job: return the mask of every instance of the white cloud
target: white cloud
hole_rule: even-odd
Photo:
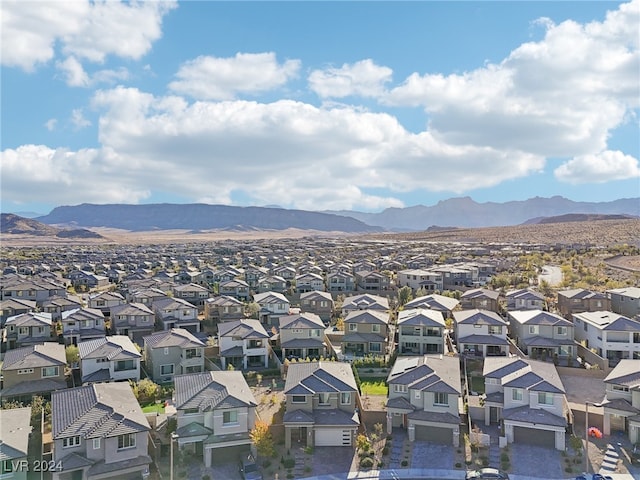
[[[88,74],[84,70],[82,64],[74,57],[69,57],[62,61],[56,63],[56,67],[61,71],[67,84],[67,85],[77,87],[88,87],[90,82]]]
[[[446,143],[484,145],[500,149],[515,149],[546,156],[570,156],[592,154],[606,149],[609,133],[623,123],[632,109],[639,108],[638,73],[640,69],[639,35],[640,21],[640,4],[637,0],[608,14],[604,21],[582,25],[569,20],[556,26],[547,19],[538,22],[547,28],[542,41],[525,43],[514,50],[501,62],[461,74],[413,74],[401,85],[380,98],[389,105],[423,106],[429,116],[429,130]]]
[[[340,68],[330,68],[312,71],[308,79],[310,88],[322,98],[340,98],[352,95],[359,95],[365,97],[378,97],[384,92],[384,85],[392,80],[392,70],[387,67],[376,65],[370,58],[351,64],[345,64]]]
[[[71,122],[75,129],[80,129],[85,128],[91,125],[91,122],[87,119],[84,116],[82,109],[73,109],[71,116]]]
[[[619,151],[605,151],[598,154],[588,155],[576,157],[563,164],[554,170],[554,175],[558,180],[572,184],[604,183],[612,181],[636,178],[640,178],[640,166],[638,160],[630,155],[626,155]]]
[[[163,16],[178,5],[175,1],[134,2],[129,3],[99,0],[92,2],[86,0],[66,2],[58,1],[35,1],[3,0],[0,4],[1,29],[1,56],[3,65],[18,67],[30,72],[39,64],[48,62],[54,58],[56,43],[59,43],[65,56],[102,63],[108,54],[124,58],[138,59],[149,51],[153,42],[161,37],[161,24]]]
[[[197,99],[212,100],[223,100],[235,98],[237,94],[258,94],[282,86],[289,80],[297,76],[300,66],[300,60],[287,60],[279,65],[273,52],[255,54],[249,53],[237,53],[235,57],[227,58],[221,58],[209,56],[201,56],[182,65],[175,76],[179,79],[169,84],[171,90]]]
[[[54,131],[57,125],[57,119],[53,118],[51,118],[44,124],[48,131]]]

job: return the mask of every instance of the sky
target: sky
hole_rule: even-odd
[[[1,5],[1,112],[0,179],[2,212],[48,212],[56,206],[86,203],[196,203],[271,206],[309,210],[352,210],[377,212],[389,207],[432,205],[449,198],[467,196],[479,202],[501,202],[559,195],[577,201],[599,202],[640,196],[640,2],[587,1],[489,2],[241,1],[135,2],[2,0]]]

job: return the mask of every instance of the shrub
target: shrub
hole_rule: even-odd
[[[401,465],[403,467],[409,466],[408,465],[408,461],[406,460],[402,460]]]
[[[295,465],[295,459],[293,458],[287,458],[283,460],[283,465],[285,469],[293,468]]]
[[[360,467],[363,468],[369,468],[373,467],[374,463],[373,459],[372,458],[367,456],[367,457],[362,458],[362,459],[360,462]]]
[[[458,461],[455,465],[455,468],[462,468],[462,464],[459,462]]]
[[[572,468],[570,467],[566,467],[565,470],[568,473],[572,473]]]
[[[503,452],[500,457],[502,462],[507,462],[509,461],[509,457],[508,454]]]

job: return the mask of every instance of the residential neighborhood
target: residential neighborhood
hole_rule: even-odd
[[[468,470],[492,466],[516,478],[527,476],[551,479],[573,478],[584,471],[639,476],[640,470],[633,448],[640,449],[640,291],[637,274],[629,273],[590,287],[568,279],[554,286],[536,278],[541,269],[530,264],[577,262],[567,250],[545,245],[486,245],[480,255],[478,245],[371,242],[328,238],[261,242],[54,249],[38,260],[18,259],[10,249],[3,249],[1,287],[1,433],[3,469],[0,478],[32,479],[33,473],[10,468],[21,460],[46,459],[59,469],[42,473],[50,480],[243,478],[238,463],[251,457],[265,478],[312,478],[320,475],[410,469],[426,472],[450,472],[448,478],[463,478]],[[522,458],[547,457],[541,472],[530,472]],[[618,253],[582,248],[605,259]]]

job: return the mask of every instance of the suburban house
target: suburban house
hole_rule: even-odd
[[[203,310],[205,301],[209,298],[210,292],[208,288],[194,283],[189,283],[182,285],[177,285],[173,287],[173,295],[175,299],[180,299],[186,301],[194,306],[199,310]]]
[[[550,359],[554,358],[575,360],[577,355],[577,348],[574,338],[574,323],[565,319],[561,315],[540,310],[530,309],[532,310],[508,311],[510,336],[522,351],[533,358]]]
[[[282,357],[287,358],[318,359],[326,355],[326,346],[323,339],[324,324],[318,315],[311,313],[302,313],[294,315],[289,315],[280,317],[280,345],[282,349]]]
[[[31,421],[31,406],[9,409],[0,409],[0,479],[27,480],[28,468],[20,467],[28,464],[28,452],[29,442],[32,430]]]
[[[7,345],[7,349],[19,348],[20,347],[50,341],[52,338],[52,325],[51,314],[40,312],[30,312],[10,317],[6,320],[4,333],[5,337],[3,340]]]
[[[66,345],[76,345],[80,342],[105,336],[105,320],[104,315],[101,310],[90,308],[82,308],[63,312],[61,321],[62,325],[62,332],[64,339]]]
[[[187,330],[179,328],[154,333],[144,338],[144,354],[146,370],[155,382],[164,383],[171,381],[174,375],[192,373],[197,373],[205,371],[205,365],[204,350],[206,346],[203,342]]]
[[[458,290],[462,288],[477,285],[478,275],[477,268],[466,265],[437,265],[430,268],[430,270],[439,274],[442,276],[442,290]]]
[[[522,359],[517,357],[487,357],[484,362],[483,373],[485,380],[485,400],[484,405],[486,425],[502,421],[506,438],[508,443],[523,443],[551,447],[564,452],[567,420],[570,413],[564,387],[553,363]]]
[[[7,351],[0,369],[3,379],[3,387],[0,393],[1,398],[25,399],[30,404],[32,395],[43,395],[48,396],[52,391],[67,388],[65,374],[66,358],[64,345],[53,342],[45,342],[45,343],[27,346]]]
[[[3,327],[5,322],[8,317],[14,316],[30,312],[36,310],[36,301],[11,298],[9,298],[0,302],[0,328]]]
[[[397,324],[398,332],[398,352],[402,355],[416,355],[445,353],[444,338],[445,322],[442,312],[423,308],[413,308],[415,309],[401,310],[398,314]]]
[[[250,265],[244,270],[244,279],[247,283],[251,289],[256,289],[258,285],[259,280],[267,276],[270,271],[266,268],[260,266]]]
[[[625,287],[627,288],[609,289],[606,293],[610,301],[610,309],[614,312],[627,317],[632,318],[640,315],[640,287]]]
[[[226,295],[231,296],[243,301],[248,301],[250,297],[250,288],[246,281],[235,279],[231,279],[226,281],[219,283],[218,290],[220,295]]]
[[[283,278],[287,282],[287,286],[290,286],[292,280],[294,280],[297,273],[296,269],[292,266],[288,265],[277,265],[271,269],[271,274]]]
[[[442,291],[443,287],[443,279],[441,273],[429,270],[421,269],[405,269],[407,270],[402,270],[397,273],[398,287],[409,286],[415,292],[419,290],[427,292]]]
[[[80,359],[80,365],[83,385],[89,383],[122,381],[131,380],[140,381],[140,360],[142,356],[136,346],[128,336],[122,335],[114,335],[79,343],[78,347]]]
[[[543,310],[546,305],[545,297],[540,293],[530,289],[518,289],[507,292],[505,296],[507,304],[507,309],[512,310]]]
[[[387,298],[378,295],[370,294],[357,294],[359,295],[350,296],[344,299],[342,307],[342,315],[347,316],[351,311],[368,310],[385,312],[389,311],[389,303]]]
[[[353,310],[344,318],[344,335],[342,341],[342,354],[349,356],[363,356],[371,354],[378,355],[386,355],[389,341],[389,315],[387,312],[375,310]]]
[[[603,402],[604,409],[603,428],[605,435],[610,435],[614,432],[624,432],[632,444],[640,443],[640,360],[622,359],[604,380],[606,396]]]
[[[420,440],[451,445],[458,447],[460,443],[460,411],[461,399],[460,362],[458,357],[438,355],[422,355],[409,357],[398,357],[391,370],[387,379],[389,389],[387,405],[387,433],[391,434],[394,427],[406,428],[410,441]]]
[[[335,304],[330,292],[312,291],[311,292],[307,292],[300,295],[300,303],[302,311],[316,314],[327,324],[329,323],[333,315]]]
[[[139,303],[151,307],[153,303],[157,301],[169,297],[163,290],[153,287],[149,288],[137,289],[127,295],[127,299],[129,303]]]
[[[290,302],[282,293],[274,292],[264,292],[253,295],[253,301],[260,306],[259,317],[260,321],[265,324],[274,324],[274,319],[280,316],[289,314],[290,306]]]
[[[418,297],[408,302],[404,305],[404,309],[422,308],[434,310],[442,312],[445,318],[450,318],[453,311],[457,308],[460,303],[457,299],[437,294],[430,294],[424,296]]]
[[[158,326],[164,330],[168,330],[172,328],[184,328],[194,333],[199,332],[201,328],[200,321],[198,317],[198,308],[184,299],[167,297],[167,298],[159,300],[153,303],[152,307],[154,311]]]
[[[355,277],[350,272],[346,271],[336,271],[327,274],[327,290],[330,292],[350,292],[355,290]]]
[[[295,279],[296,291],[300,294],[313,291],[324,291],[324,279],[321,274],[313,273],[304,273],[299,275]]]
[[[96,273],[79,270],[71,272],[67,276],[72,286],[78,289],[78,287],[84,287],[88,289],[106,287],[109,285],[109,278],[105,276],[94,274]]]
[[[19,277],[15,283],[7,284],[0,291],[2,294],[2,299],[12,298],[35,301],[40,305],[43,301],[52,296],[62,296],[66,295],[66,288],[62,283],[50,281],[42,279],[28,280],[24,280]]]
[[[610,310],[610,301],[605,294],[580,288],[575,289],[565,290],[557,292],[558,300],[557,304],[559,313],[564,317],[570,320],[572,315],[576,313],[599,311],[605,311]]]
[[[82,308],[84,305],[83,301],[78,297],[74,296],[53,296],[46,299],[40,303],[39,311],[51,314],[51,319],[55,322],[61,319],[62,315],[65,311],[74,310],[78,308]]]
[[[106,291],[89,295],[88,303],[88,307],[92,309],[99,309],[104,315],[109,316],[111,307],[114,307],[126,303],[124,296],[117,292]]]
[[[455,323],[456,337],[458,350],[461,354],[470,355],[476,357],[499,356],[506,356],[509,352],[509,344],[507,339],[508,323],[499,315],[495,312],[487,310],[472,309],[468,310],[457,311],[453,313]]]
[[[498,291],[481,288],[474,289],[465,291],[461,296],[460,301],[460,305],[462,309],[467,310],[477,309],[480,310],[486,310],[494,312],[499,312],[499,297],[500,293]]]
[[[116,383],[98,383],[71,389],[57,391],[52,394],[51,408],[53,447],[53,463],[61,466],[61,470],[53,470],[53,480],[66,480],[71,479],[94,480],[110,478],[130,479],[137,478],[147,478],[152,460],[148,455],[148,438],[150,426],[127,381]]]
[[[154,312],[146,305],[139,303],[127,303],[111,308],[110,316],[112,332],[118,335],[126,335],[141,346],[143,337],[153,332],[155,328],[154,320],[155,318]]]
[[[268,340],[270,336],[259,321],[252,319],[243,319],[235,321],[227,322],[218,325],[218,343],[220,351],[220,358],[223,369],[226,369],[228,364],[232,364],[235,368],[245,369],[252,367],[268,367],[269,353]]]
[[[257,285],[257,292],[260,293],[271,291],[279,293],[284,293],[287,288],[287,281],[282,277],[274,275],[268,275],[259,279]]]
[[[206,300],[204,307],[204,314],[205,320],[212,322],[215,324],[217,323],[244,318],[244,303],[234,297],[226,296],[216,296]]]
[[[357,407],[359,403],[357,385],[350,364],[339,362],[323,362],[291,363],[288,367],[284,389],[285,399],[285,412],[283,421],[285,429],[285,448],[290,449],[293,443],[309,447],[334,446],[354,446],[357,433],[360,423]]]
[[[242,373],[238,371],[210,371],[208,372],[179,375],[175,377],[174,403],[177,410],[177,443],[180,450],[202,457],[204,464],[208,467],[215,463],[229,461],[230,457],[237,457],[239,447],[249,453],[252,442],[249,433],[254,428],[256,417],[256,401]]]
[[[621,359],[640,359],[640,320],[632,319],[610,311],[602,311],[598,312],[585,312],[572,315],[575,328],[575,340],[584,344],[585,348],[596,349],[597,354],[602,357],[608,359],[610,366],[615,366]]]
[[[357,289],[367,291],[367,290],[382,291],[390,289],[390,280],[388,276],[376,271],[362,270],[355,271],[356,285]]]

